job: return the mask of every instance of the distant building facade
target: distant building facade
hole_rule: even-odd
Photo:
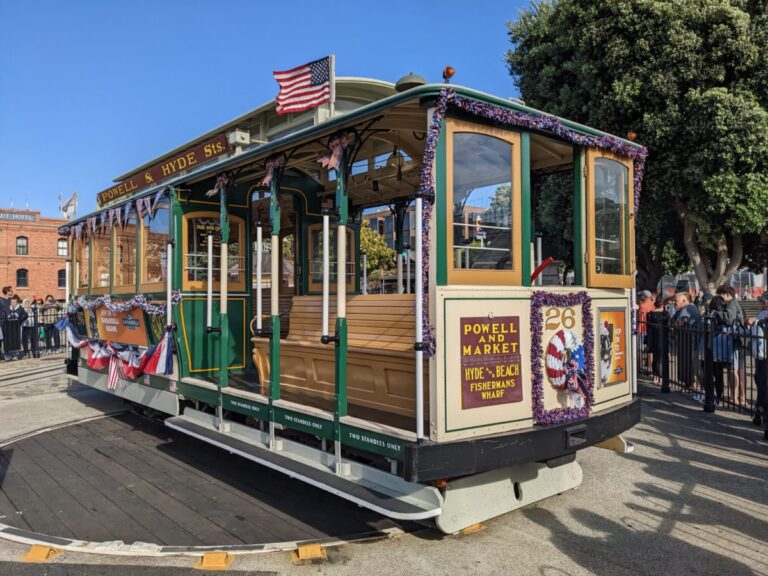
[[[65,273],[68,245],[67,239],[59,235],[58,228],[67,222],[65,219],[41,217],[39,211],[9,209],[0,209],[0,287],[12,286],[16,294],[23,298],[27,297],[52,295],[58,300],[65,299]]]

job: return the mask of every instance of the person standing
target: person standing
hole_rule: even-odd
[[[758,426],[762,425],[763,420],[766,416],[766,389],[768,381],[768,359],[766,341],[768,334],[768,292],[764,292],[759,298],[761,310],[756,317],[747,319],[747,325],[751,327],[752,352],[755,364],[754,380],[757,388],[757,397],[754,412],[753,423]]]
[[[7,354],[7,344],[4,340],[3,333],[7,334],[9,326],[8,323],[8,316],[10,312],[10,298],[13,292],[12,288],[10,286],[2,287],[2,295],[0,298],[0,345],[2,348],[2,354],[0,355],[0,359],[6,360]]]
[[[21,343],[22,325],[27,318],[27,313],[21,304],[21,300],[19,296],[14,294],[11,299],[10,309],[7,318],[7,330],[4,330],[6,348],[5,353],[7,359],[15,360],[21,358]]]
[[[50,354],[58,351],[60,347],[60,336],[59,332],[55,327],[55,323],[58,321],[61,308],[60,304],[56,302],[53,295],[46,295],[45,302],[42,308],[42,319],[44,332],[46,353]]]
[[[746,359],[744,351],[741,347],[741,341],[738,337],[738,333],[742,331],[745,323],[745,315],[737,299],[734,287],[727,285],[721,285],[716,291],[725,303],[723,315],[723,322],[726,326],[728,331],[733,335],[733,349],[732,362],[730,362],[728,371],[729,375],[729,394],[733,402],[740,406],[746,405],[746,382],[745,373]]]
[[[32,307],[32,302],[29,298],[25,298],[22,302],[22,306],[25,316],[21,322],[21,338],[23,350],[23,357],[26,358],[34,357],[37,346],[37,333],[35,325],[35,311]]]
[[[647,341],[648,327],[648,314],[654,311],[654,301],[651,292],[647,290],[641,290],[638,296],[639,301],[638,314],[638,327],[637,331],[639,337],[641,353],[645,354],[646,363],[643,367],[645,371],[649,370],[651,365],[650,354]]]
[[[693,377],[696,372],[696,368],[694,364],[697,360],[697,356],[694,351],[698,352],[696,333],[693,330],[700,320],[700,314],[698,308],[692,304],[690,294],[686,292],[675,293],[675,312],[672,318],[672,325],[677,356],[677,378],[680,385],[690,388],[693,383]]]

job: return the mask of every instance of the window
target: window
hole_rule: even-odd
[[[633,211],[632,200],[632,170],[631,163],[619,157],[591,149],[588,153],[587,188],[589,253],[588,279],[591,286],[612,287],[631,287],[633,278],[633,264],[631,256],[634,247],[631,215]]]
[[[28,255],[28,238],[24,236],[20,236],[16,238],[16,255]]]
[[[19,288],[28,288],[28,269],[18,269],[16,273],[16,286]]]
[[[114,279],[113,283],[115,292],[135,292],[137,263],[137,218],[135,214],[131,213],[125,225],[121,228],[118,226],[115,227],[114,262]]]
[[[87,294],[89,286],[89,266],[90,262],[89,253],[89,242],[84,238],[75,243],[75,253],[76,257],[75,262],[76,291],[80,294]]]
[[[92,239],[92,282],[93,280],[92,293],[97,290],[101,293],[106,292],[110,285],[111,265],[111,242],[112,236],[110,232],[106,231],[94,235]]]
[[[142,290],[164,289],[167,277],[167,247],[170,234],[170,205],[167,200],[163,200],[157,206],[152,217],[145,215],[142,224],[142,253],[141,274]]]
[[[183,234],[183,244],[185,248],[183,278],[183,289],[202,290],[207,288],[208,274],[208,240],[210,236],[213,246],[213,273],[214,289],[219,290],[221,240],[219,222],[219,214],[215,212],[197,212],[184,215]],[[243,219],[231,215],[229,220],[230,232],[230,241],[228,249],[228,287],[230,291],[245,291],[245,250],[241,251],[244,235]]]
[[[60,269],[57,274],[58,280],[58,285],[57,283],[58,288],[66,288],[66,273],[65,269]]]
[[[447,183],[448,221],[448,283],[481,284],[520,284],[521,277],[520,220],[520,138],[518,133],[457,121],[450,121],[447,129],[449,164]]]
[[[67,257],[68,247],[68,243],[66,239],[59,239],[58,242],[58,256],[61,257]]]
[[[323,287],[323,230],[322,225],[314,225],[309,228],[310,252],[310,266],[309,289],[313,291],[321,291]],[[346,256],[346,273],[347,289],[351,291],[354,287],[355,273],[355,247],[353,231],[347,227]],[[329,284],[336,285],[337,263],[337,254],[336,225],[331,224],[329,232],[330,245],[329,250]]]

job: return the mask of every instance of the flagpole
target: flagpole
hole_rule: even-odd
[[[333,119],[335,111],[335,100],[336,96],[335,81],[335,55],[331,53],[330,58],[330,100],[329,104],[330,114],[330,118],[328,119]]]

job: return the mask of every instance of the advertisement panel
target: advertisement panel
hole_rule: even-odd
[[[123,344],[147,347],[149,345],[143,309],[137,308],[124,312],[113,312],[103,306],[94,310],[98,334],[101,340],[110,341]]]
[[[462,410],[523,401],[521,374],[520,333],[520,320],[518,316],[493,317],[461,317],[460,322],[461,346],[461,396]]]
[[[622,308],[600,308],[598,316],[599,340],[599,372],[600,376],[598,387],[603,387],[627,381],[626,351],[626,336],[625,332],[626,320],[626,310]]]

